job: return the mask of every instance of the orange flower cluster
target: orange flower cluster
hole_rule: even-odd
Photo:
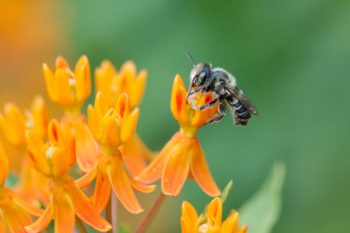
[[[0,233],[11,232],[42,232],[49,227],[50,222],[54,221],[54,229],[56,233],[73,233],[77,224],[84,228],[84,223],[101,232],[109,231],[112,227],[110,215],[106,207],[114,194],[122,205],[131,213],[141,213],[143,209],[134,192],[149,193],[156,188],[152,183],[160,179],[163,194],[175,197],[179,194],[187,178],[194,179],[205,193],[211,196],[220,196],[221,192],[211,175],[202,149],[195,132],[217,113],[217,106],[203,111],[193,110],[186,102],[187,91],[181,78],[178,74],[174,80],[170,106],[173,116],[180,123],[180,128],[157,155],[149,150],[137,134],[137,124],[140,113],[139,105],[143,96],[147,75],[145,69],[138,72],[134,63],[128,60],[118,71],[109,61],[104,61],[95,71],[95,86],[96,92],[94,104],[88,105],[87,114],[83,114],[82,107],[92,91],[90,66],[87,56],[82,56],[72,70],[64,57],[57,57],[54,71],[46,63],[42,66],[49,99],[64,109],[64,114],[58,119],[48,120],[45,104],[41,97],[35,97],[30,111],[22,112],[16,105],[9,103],[4,106],[4,114],[0,114],[0,128],[9,144],[16,148],[20,155],[20,173],[19,180],[13,190],[4,185],[10,169],[7,155],[0,143]],[[245,233],[244,227],[239,232],[231,221],[236,221],[234,216],[221,225],[221,215],[213,216],[207,212],[207,226],[211,229],[223,229],[222,232]],[[181,222],[184,232],[198,232],[190,229],[200,229],[203,220],[195,214],[186,202],[184,206],[188,214],[183,214]],[[198,104],[205,104],[212,99],[211,93],[195,95]],[[211,222],[210,219],[219,217],[220,221]],[[105,210],[107,221],[100,215]],[[214,208],[220,208],[217,200]],[[38,217],[34,222],[31,215]]]
[[[239,215],[237,211],[232,211],[231,213],[223,223],[222,220],[222,203],[220,198],[216,198],[212,200],[207,208],[206,213],[199,216],[193,206],[189,203],[185,201],[182,205],[182,215],[180,221],[181,225],[182,233],[246,233],[247,229],[247,225],[240,227],[238,225]]]

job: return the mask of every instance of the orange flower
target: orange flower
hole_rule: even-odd
[[[18,160],[21,164],[12,164],[13,166],[21,168],[21,172],[19,182],[16,187],[16,191],[21,197],[30,202],[33,203],[39,198],[43,199],[45,197],[40,194],[47,186],[47,179],[44,177],[35,170],[32,163],[24,152],[25,146],[25,129],[33,129],[42,138],[44,138],[46,134],[47,120],[46,108],[42,97],[38,96],[33,99],[31,110],[23,113],[15,104],[7,103],[4,108],[4,115],[0,114],[0,124],[6,137],[10,144],[16,147],[22,153],[20,158]]]
[[[238,225],[239,213],[233,210],[226,220],[222,223],[222,203],[220,198],[214,198],[210,203],[205,214],[205,218],[203,215],[198,216],[197,212],[191,204],[185,201],[183,202],[182,207],[182,215],[180,220],[182,231],[182,233],[245,233],[247,230],[247,225],[240,227]]]
[[[79,112],[82,105],[87,98],[90,94],[91,90],[91,78],[89,62],[87,57],[84,54],[78,61],[75,67],[74,72],[70,69],[68,64],[66,60],[62,57],[57,57],[56,62],[56,69],[54,73],[45,62],[43,65],[43,69],[47,91],[49,96],[52,101],[64,107],[68,110],[74,112]]]
[[[132,61],[128,61],[123,64],[120,71],[118,73],[110,61],[106,60],[102,62],[100,67],[95,70],[95,79],[96,93],[100,91],[107,97],[111,106],[115,104],[119,97],[123,93],[127,93],[129,97],[130,101],[131,108],[133,108],[141,102],[144,93],[145,85],[147,77],[147,71],[142,69],[139,73],[137,73],[136,66]]]
[[[40,172],[50,178],[51,184],[50,191],[50,201],[43,214],[39,217],[35,223],[25,227],[26,231],[31,233],[43,231],[49,224],[55,218],[55,232],[59,232],[70,233],[74,232],[75,216],[77,216],[91,226],[99,231],[105,232],[111,229],[111,225],[99,215],[90,203],[89,199],[85,195],[78,187],[69,175],[69,171],[75,162],[74,145],[74,141],[70,131],[63,131],[59,124],[56,120],[51,120],[49,124],[48,135],[49,141],[46,145],[39,136],[32,130],[26,131],[26,138],[30,157],[34,163],[35,168]]]
[[[36,96],[32,103],[31,110],[24,113],[13,103],[7,103],[4,107],[4,115],[0,114],[0,125],[6,137],[10,144],[14,146],[25,147],[25,129],[34,129],[40,136],[44,137],[46,129],[47,121],[46,108],[43,100],[41,96]]]
[[[96,94],[95,106],[88,106],[88,114],[89,126],[94,136],[101,146],[101,155],[98,165],[95,170],[88,173],[77,182],[82,187],[88,184],[97,176],[93,200],[94,206],[98,211],[102,211],[110,199],[111,189],[112,189],[120,201],[129,212],[134,213],[139,213],[143,211],[134,193],[133,189],[143,192],[152,192],[155,186],[147,186],[129,176],[124,167],[123,155],[119,149],[121,145],[129,140],[135,133],[139,112],[138,107],[130,111],[130,105],[127,94],[122,94],[119,98],[114,108],[109,108],[109,105],[102,92]]]
[[[31,217],[28,213],[38,216],[41,214],[41,210],[31,206],[24,201],[8,188],[5,187],[4,183],[9,171],[9,165],[7,157],[1,143],[0,144],[0,232],[3,233],[8,232],[7,229],[11,232],[18,233],[25,233],[24,226],[32,223]]]
[[[131,60],[124,63],[118,72],[110,61],[106,60],[102,62],[100,67],[95,70],[95,80],[96,92],[102,92],[108,100],[109,106],[114,106],[117,100],[122,93],[127,93],[130,101],[130,108],[132,109],[138,105],[141,101],[143,96],[147,77],[147,70],[142,70],[137,74],[136,66]],[[124,143],[121,148],[124,155],[124,162],[129,172],[134,176],[138,175],[146,166],[147,162],[153,158],[153,154],[142,141],[138,135],[134,134],[129,141]]]
[[[178,121],[180,125],[180,129],[163,148],[155,159],[151,163],[137,178],[142,181],[149,183],[161,179],[162,190],[165,195],[176,196],[179,194],[188,176],[193,177],[205,193],[211,196],[217,196],[222,193],[217,186],[211,175],[206,162],[204,153],[201,147],[198,139],[195,135],[199,127],[203,126],[208,120],[216,114],[217,110],[217,106],[206,110],[198,111],[192,109],[186,102],[186,90],[181,78],[178,74],[174,80],[171,101],[171,111],[173,115]],[[198,103],[203,104],[209,102],[213,96],[209,94],[198,96]]]

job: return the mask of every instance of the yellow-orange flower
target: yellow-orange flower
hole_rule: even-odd
[[[102,62],[100,67],[95,70],[95,79],[96,93],[100,91],[107,97],[111,106],[115,104],[119,97],[123,93],[127,93],[129,97],[131,109],[138,105],[141,101],[144,93],[145,85],[147,77],[147,71],[143,69],[138,73],[137,72],[136,66],[133,61],[128,61],[123,64],[121,68],[118,72],[110,61],[106,60]]]
[[[38,96],[34,98],[32,103],[31,110],[23,113],[15,104],[11,103],[5,104],[4,109],[4,114],[0,114],[0,125],[9,143],[15,146],[24,147],[25,145],[25,129],[32,129],[36,131],[40,136],[44,137],[46,132],[47,119],[46,108],[42,97]]]
[[[9,165],[7,157],[3,148],[2,144],[0,142],[0,232],[3,233],[9,232],[20,233],[25,233],[24,227],[28,224],[32,223],[29,213],[33,215],[39,216],[42,212],[41,210],[31,206],[24,201],[8,188],[4,184],[9,171]]]
[[[27,232],[34,233],[43,231],[48,226],[52,219],[55,219],[55,232],[70,233],[74,232],[75,215],[97,230],[105,232],[112,228],[110,224],[100,216],[90,203],[89,199],[78,187],[69,175],[69,171],[75,162],[74,140],[70,130],[64,132],[56,119],[49,122],[48,133],[49,142],[46,145],[41,138],[32,130],[26,131],[26,137],[29,154],[33,162],[36,169],[43,174],[50,178],[51,182],[50,193],[50,201],[44,212],[37,221],[25,228]]]
[[[192,109],[186,102],[186,89],[181,78],[178,74],[174,80],[171,99],[171,111],[174,117],[180,123],[180,129],[163,148],[155,159],[151,163],[137,178],[142,181],[149,183],[161,179],[162,190],[165,195],[176,196],[179,194],[188,176],[193,177],[205,193],[211,196],[217,196],[222,193],[217,186],[211,175],[205,159],[205,156],[198,139],[195,135],[199,127],[203,126],[207,121],[217,113],[217,106],[206,110],[198,111]],[[205,95],[198,95],[197,103],[202,104],[209,102],[212,97],[209,93]]]
[[[47,116],[45,104],[41,96],[36,96],[33,101],[30,110],[22,112],[14,103],[7,103],[4,107],[4,115],[0,114],[0,124],[5,136],[9,143],[17,148],[21,153],[20,158],[16,158],[16,161],[11,161],[13,167],[17,167],[21,169],[19,182],[16,187],[16,191],[21,197],[30,202],[33,203],[39,198],[44,200],[44,196],[40,194],[47,186],[47,180],[35,170],[31,161],[27,157],[24,151],[26,142],[25,141],[25,129],[33,129],[41,138],[45,137],[47,129]]]
[[[130,105],[128,97],[125,93],[120,96],[114,108],[110,108],[108,101],[101,91],[96,96],[95,105],[88,106],[88,124],[94,136],[101,146],[101,152],[99,162],[97,168],[87,174],[77,182],[82,187],[88,184],[91,180],[97,176],[94,194],[92,199],[95,207],[98,211],[102,211],[110,199],[111,189],[112,189],[120,201],[127,210],[132,213],[139,213],[143,211],[134,193],[133,189],[143,192],[152,192],[155,186],[148,186],[130,177],[124,166],[124,157],[119,148],[124,143],[128,141],[135,133],[139,112],[139,108],[130,109]]]
[[[81,106],[90,94],[91,92],[91,80],[90,67],[88,59],[84,54],[78,61],[73,72],[70,68],[66,60],[62,57],[57,57],[56,62],[56,70],[53,72],[45,62],[43,65],[43,69],[47,91],[49,96],[52,101],[66,108],[67,110],[75,112],[79,112]]]
[[[136,65],[131,60],[124,63],[118,72],[111,62],[106,59],[95,71],[95,82],[96,92],[101,92],[105,95],[110,106],[114,106],[117,100],[122,93],[126,93],[129,97],[130,105],[131,109],[135,108],[141,101],[143,96],[147,77],[147,71],[143,69],[137,73]],[[130,139],[122,145],[121,149],[123,153],[125,165],[130,173],[134,176],[138,175],[146,166],[148,161],[150,161],[153,157],[152,153],[142,141],[138,135],[134,134]]]
[[[183,202],[182,207],[182,215],[180,221],[181,225],[182,233],[245,233],[247,230],[247,225],[239,227],[238,223],[239,217],[239,213],[236,211],[232,211],[231,213],[223,223],[222,220],[222,203],[220,198],[214,198],[210,203],[206,211],[205,216],[203,215],[198,216],[197,212],[191,204],[186,201]]]

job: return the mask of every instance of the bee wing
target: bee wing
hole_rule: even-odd
[[[258,115],[257,111],[253,105],[252,105],[247,97],[243,95],[242,91],[237,87],[232,87],[226,86],[225,89],[230,93],[236,98],[237,98],[239,102],[241,102],[249,111],[250,112],[255,115]]]

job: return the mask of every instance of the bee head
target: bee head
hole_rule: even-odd
[[[208,64],[204,63],[200,63],[195,65],[191,71],[190,75],[190,79],[191,87],[194,88],[203,85],[208,78],[210,78],[211,74],[211,66]]]

